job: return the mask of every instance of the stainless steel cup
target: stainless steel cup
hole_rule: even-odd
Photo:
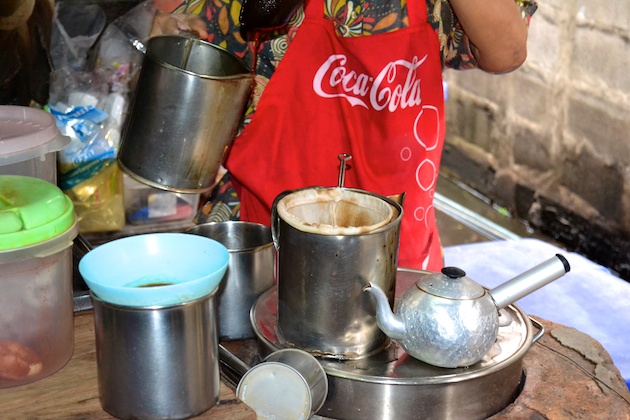
[[[171,306],[142,308],[119,306],[105,302],[92,294],[94,314],[99,395],[102,408],[111,415],[123,419],[182,419],[196,415],[213,407],[218,400],[220,387],[217,332],[215,316],[215,293],[195,300]]]
[[[251,70],[241,59],[219,46],[197,39],[178,36],[161,36],[150,39],[126,122],[122,132],[118,161],[126,172],[139,181],[157,188],[184,193],[197,193],[206,191],[212,188],[226,149],[234,138],[251,88]]]
[[[272,210],[272,233],[278,252],[278,327],[278,338],[285,347],[295,347],[322,357],[338,359],[359,359],[379,352],[389,344],[389,339],[379,328],[376,322],[374,301],[362,291],[369,282],[375,282],[385,291],[392,305],[394,297],[402,207],[391,199],[362,190],[342,189],[344,196],[368,196],[370,200],[357,200],[363,203],[375,202],[385,203],[392,208],[389,221],[383,224],[370,221],[373,230],[364,231],[366,226],[343,228],[352,234],[317,234],[311,228],[317,225],[315,217],[311,218],[306,229],[299,229],[284,219],[281,211],[276,211],[284,201],[310,189],[304,189],[278,196]],[[302,197],[298,197],[298,205],[308,205]],[[362,210],[350,210],[354,216]],[[359,216],[357,225],[365,218]],[[318,189],[323,193],[331,189]],[[311,196],[328,194],[306,194]],[[342,221],[346,217],[336,217]]]
[[[219,337],[226,339],[245,339],[254,337],[249,315],[251,307],[262,293],[272,287],[274,283],[274,268],[275,252],[269,227],[257,223],[229,221],[230,222],[215,222],[198,225],[191,228],[185,232],[203,236],[213,239],[225,246],[229,253],[229,262],[227,271],[219,286],[218,295],[218,315]]]
[[[316,358],[304,351],[297,349],[282,349],[272,353],[261,363],[250,369],[242,378],[237,387],[236,394],[239,399],[256,411],[259,418],[295,419],[308,419],[320,410],[328,395],[328,380],[324,369]]]

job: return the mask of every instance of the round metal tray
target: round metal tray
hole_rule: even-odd
[[[420,416],[424,418],[448,418],[461,416],[467,418],[484,418],[501,410],[514,400],[521,388],[523,378],[522,359],[530,346],[544,331],[540,330],[534,338],[532,323],[525,313],[515,305],[510,305],[501,312],[501,323],[495,344],[482,360],[470,367],[450,369],[433,366],[408,356],[396,342],[392,341],[385,351],[364,359],[343,361],[318,358],[329,378],[329,393],[325,404],[318,414],[326,417],[356,419],[381,419],[408,418]],[[253,328],[260,344],[262,356],[284,347],[276,337],[277,315],[277,289],[274,287],[261,295],[252,308],[250,315]],[[418,276],[427,272],[398,268],[396,294],[397,299],[417,281]]]

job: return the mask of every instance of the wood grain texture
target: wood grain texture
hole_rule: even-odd
[[[0,418],[5,419],[45,418],[82,419],[110,419],[114,418],[102,409],[99,401],[98,390],[93,317],[91,311],[75,314],[75,350],[73,356],[66,366],[52,375],[39,381],[23,386],[14,388],[0,389]],[[231,418],[229,420],[256,419],[255,413],[237,399],[233,390],[221,383],[219,401],[217,405],[195,418],[212,419],[220,419]]]

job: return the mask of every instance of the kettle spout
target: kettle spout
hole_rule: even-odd
[[[392,339],[399,340],[403,338],[405,334],[405,326],[400,317],[393,312],[390,306],[389,301],[386,295],[380,287],[371,282],[363,288],[364,293],[366,291],[372,294],[376,300],[376,313],[377,323],[382,332]]]

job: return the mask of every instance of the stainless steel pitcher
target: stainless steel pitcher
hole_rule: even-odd
[[[379,329],[374,316],[374,302],[361,290],[370,282],[376,282],[388,295],[393,303],[395,287],[402,206],[391,199],[367,191],[344,188],[317,188],[296,190],[277,197],[272,210],[272,233],[277,250],[278,288],[278,338],[285,346],[296,347],[322,357],[337,359],[359,359],[379,352],[389,344],[389,339]],[[348,207],[352,217],[338,214],[332,219],[352,222],[339,226],[330,226],[330,215],[327,209],[318,220],[317,213],[323,208],[342,208],[348,205],[347,199],[358,199],[359,208]],[[293,199],[296,208],[305,205],[315,211],[305,212],[301,209],[291,212],[282,211],[283,203]],[[331,205],[319,202],[311,206],[309,201],[324,199],[328,195],[331,201],[339,200]],[[295,223],[296,219],[302,219],[302,225]]]
[[[111,415],[121,419],[182,419],[197,415],[213,407],[219,400],[220,382],[216,312],[216,294],[210,294],[195,300],[168,306],[132,307],[112,304],[101,300],[92,293],[96,344],[96,359],[99,389],[99,397],[102,408]]]
[[[222,48],[208,42],[193,38],[177,36],[161,36],[150,39],[128,116],[122,132],[118,161],[126,172],[137,180],[153,187],[184,193],[198,193],[207,191],[212,188],[225,152],[234,137],[250,92],[252,75],[250,70],[241,59]]]

